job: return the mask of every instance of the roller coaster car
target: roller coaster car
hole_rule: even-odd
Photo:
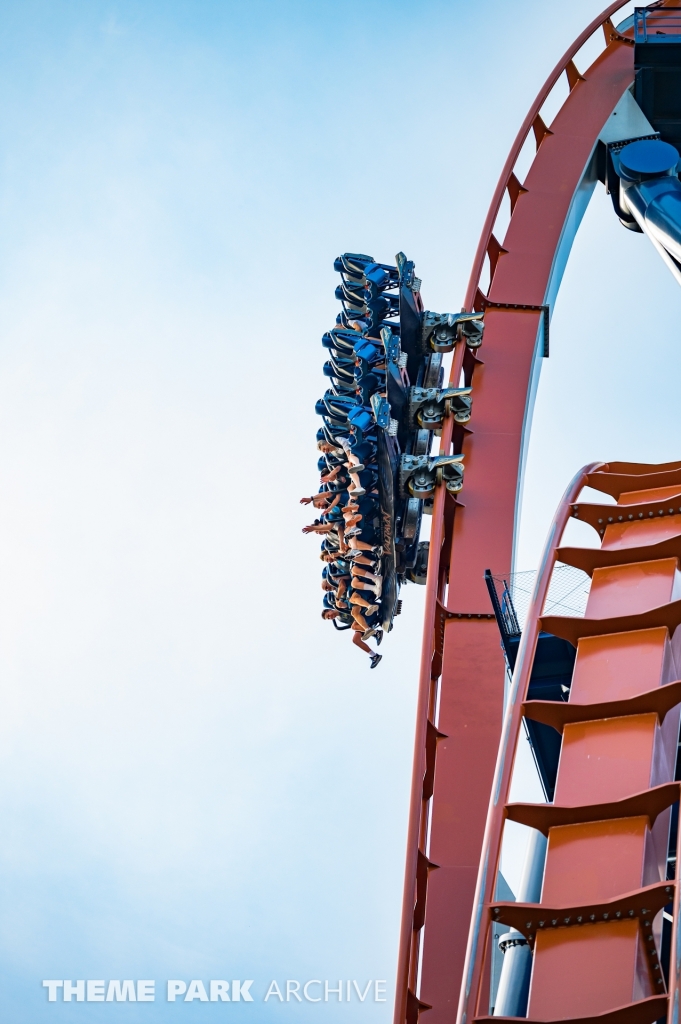
[[[472,388],[443,387],[443,355],[460,342],[477,349],[482,340],[482,313],[439,314],[424,311],[414,265],[402,252],[397,255],[395,266],[380,264],[367,254],[345,253],[333,263],[342,280],[335,292],[343,307],[334,327],[322,337],[322,345],[330,352],[323,371],[332,384],[315,408],[324,421],[322,436],[335,446],[343,435],[376,446],[376,462],[370,467],[377,472],[380,515],[367,516],[359,527],[347,533],[381,534],[381,574],[384,580],[380,599],[382,626],[389,630],[399,605],[399,586],[408,579],[422,584],[426,579],[428,547],[418,543],[423,512],[430,512],[436,487],[441,483],[453,495],[463,487],[463,455],[430,456],[433,435],[440,432],[448,415],[460,426],[471,418]]]
[[[346,275],[355,279],[362,279],[364,276],[364,270],[366,266],[373,264],[373,258],[365,254],[346,253],[334,260],[334,269],[345,277]]]
[[[387,290],[396,288],[399,283],[399,273],[395,267],[376,263],[368,257],[360,254],[345,254],[334,261],[334,267],[342,273],[342,284],[336,288],[335,297],[342,302],[346,315],[350,317],[354,315],[368,318],[371,333],[379,331],[381,322],[386,318],[397,315],[399,308],[399,296],[390,294],[386,294]]]

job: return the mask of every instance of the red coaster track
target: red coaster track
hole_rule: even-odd
[[[473,414],[465,444],[465,485],[459,502],[440,487],[436,493],[431,536],[395,1012],[394,1023],[415,1022],[422,1010],[427,1024],[454,1024],[461,995],[465,1021],[481,1012],[477,997],[483,963],[474,949],[465,993],[460,992],[490,796],[502,725],[504,662],[484,580],[486,567],[511,567],[524,460],[539,369],[548,341],[548,319],[572,242],[596,181],[594,166],[598,136],[634,78],[634,48],[631,30],[619,35],[610,19],[625,3],[617,0],[584,30],[554,69],[524,121],[499,180],[476,252],[464,309],[485,310],[485,340],[480,359],[460,342],[455,351],[450,382],[473,384]],[[562,74],[566,75],[570,94],[548,128],[541,117],[541,108]],[[580,72],[572,59],[595,32],[604,32],[606,48],[589,68]],[[521,150],[532,132],[537,153],[522,185],[514,172]],[[507,192],[512,214],[502,243],[492,233]],[[444,428],[440,451],[451,452],[451,420]],[[479,284],[487,259],[491,278],[486,295]],[[479,899],[490,902],[489,877]],[[679,7],[677,0],[667,0],[654,8]],[[487,850],[499,854],[488,833]]]
[[[460,1021],[512,1020],[490,1015],[489,975],[493,925],[506,924],[521,932],[533,951],[527,1018],[532,1021],[602,1021],[611,1024],[652,1024],[669,1013],[670,1024],[678,1020],[678,889],[666,875],[671,805],[679,800],[679,782],[674,781],[681,704],[679,566],[681,546],[681,463],[660,467],[623,464],[586,466],[570,484],[551,526],[514,672],[489,809],[460,1003]],[[563,735],[554,802],[541,804],[511,803],[509,792],[522,718],[548,722]],[[494,898],[505,820],[520,822],[548,836],[540,897],[530,902],[500,902]],[[577,648],[569,702],[526,700],[540,631],[569,640]],[[583,565],[588,558],[592,581],[584,618],[542,614],[555,561]],[[564,528],[571,516],[591,523],[601,536],[601,549],[558,548]],[[663,908],[674,905],[668,995],[662,959]],[[618,504],[592,506],[576,503],[584,485],[616,495]],[[658,557],[666,544],[675,554]]]

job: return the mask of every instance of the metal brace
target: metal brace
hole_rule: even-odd
[[[462,424],[466,423],[471,419],[472,388],[428,388],[412,387],[409,391],[408,420],[412,429],[422,428],[430,430],[437,430],[441,428],[446,417],[453,413],[455,422]]]
[[[407,576],[410,581],[422,585],[427,584],[427,573],[429,553],[429,541],[421,541],[418,545],[415,563],[412,569],[408,571]]]
[[[545,359],[549,357],[549,340],[550,308],[548,304],[538,305],[515,303],[505,303],[492,301],[485,296],[478,289],[478,298],[484,304],[485,308],[514,311],[537,311],[543,313],[543,350],[542,355]]]
[[[389,431],[392,420],[391,417],[391,408],[387,399],[379,394],[372,394],[370,402],[375,421],[380,428]]]
[[[438,484],[443,482],[448,492],[455,494],[462,490],[463,484],[463,455],[443,455],[431,457],[427,455],[416,456],[410,455],[402,455],[399,467],[399,484],[401,497],[410,496],[424,500],[433,497]]]
[[[424,351],[430,349],[436,352],[446,353],[452,351],[459,340],[463,338],[469,348],[474,349],[479,348],[482,343],[484,330],[483,313],[438,314],[431,311],[425,311],[422,320],[422,340]]]
[[[400,340],[399,336],[393,333],[389,325],[385,325],[381,330],[380,334],[384,347],[387,361],[396,363],[399,367],[402,354],[400,346]]]

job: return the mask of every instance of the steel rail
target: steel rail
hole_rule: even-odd
[[[434,635],[438,600],[442,598],[443,581],[440,566],[444,537],[444,508],[447,494],[443,485],[436,488],[434,502],[428,564],[424,616],[425,625],[422,646],[416,716],[416,731],[407,838],[407,858],[404,886],[397,989],[401,995],[394,1020],[402,1022],[406,1019],[408,994],[410,990],[414,994],[418,961],[418,932],[413,929],[413,918],[416,901],[416,882],[419,851],[426,854],[425,839],[427,828],[423,805],[423,785],[426,768],[426,735],[433,702],[433,685],[432,670],[434,654]],[[465,345],[460,341],[455,351],[450,379],[460,379],[465,351]],[[450,452],[453,418],[447,417],[440,446],[440,453]]]

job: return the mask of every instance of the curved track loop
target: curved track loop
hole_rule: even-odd
[[[458,385],[462,375],[474,384],[472,429],[464,443],[466,475],[460,504],[438,488],[433,512],[407,846],[407,857],[396,989],[394,1024],[415,1023],[421,1010],[427,1010],[428,1024],[452,1024],[458,1003],[485,820],[500,735],[504,670],[496,624],[488,619],[489,603],[482,576],[486,567],[501,571],[511,566],[524,454],[541,356],[541,307],[553,301],[570,246],[594,185],[588,169],[600,130],[633,78],[633,41],[616,33],[610,18],[626,1],[617,0],[584,30],[552,72],[524,121],[502,173],[481,236],[466,297],[465,309],[486,308],[485,342],[479,359],[458,344],[449,381]],[[563,73],[571,91],[548,130],[539,116],[543,103]],[[580,74],[572,60],[587,39],[602,28],[607,47],[588,70]],[[536,157],[522,186],[514,172],[518,157],[531,130],[537,143]],[[492,233],[506,191],[510,197],[512,216],[502,244]],[[452,421],[443,430],[441,453],[452,451]],[[487,256],[492,280],[485,296],[479,282]],[[530,308],[509,310],[504,303]],[[679,6],[674,0],[656,6]]]
[[[628,482],[618,488],[619,505],[607,507],[621,513],[603,532],[603,550],[611,556],[605,566],[594,569],[589,599],[580,635],[569,703],[560,706],[575,713],[580,721],[565,727],[554,804],[509,804],[509,793],[522,720],[533,708],[525,702],[539,633],[551,626],[542,614],[567,519],[579,514],[578,496],[585,485],[608,491],[609,465],[596,464],[582,468],[566,491],[549,531],[514,671],[487,818],[458,1017],[459,1022],[489,1019],[489,982],[485,968],[491,945],[491,920],[508,923],[509,914],[535,948],[528,1020],[585,1021],[606,1013],[614,1024],[635,1019],[640,1024],[652,1024],[668,1011],[659,957],[662,924],[659,911],[674,900],[672,952],[677,945],[678,894],[673,881],[666,881],[670,806],[679,796],[679,783],[674,783],[681,689],[678,684],[680,641],[667,627],[645,628],[648,609],[673,603],[678,587],[678,556],[661,559],[655,555],[661,538],[681,536],[681,515],[633,515],[634,502],[647,494],[657,505],[670,504],[669,488],[656,487],[653,466],[628,465]],[[495,904],[495,890],[505,819],[530,819],[550,837],[540,904]],[[673,952],[669,994],[670,1022],[677,1020],[679,954]],[[669,699],[665,713],[640,706],[642,693]],[[601,700],[616,696],[620,704],[603,717]],[[630,621],[622,632],[610,616],[624,612]],[[611,467],[618,477],[622,467]]]
[[[540,629],[540,617],[545,604],[557,552],[564,529],[572,514],[572,506],[586,483],[589,474],[602,468],[602,464],[595,463],[586,466],[577,473],[566,490],[552,522],[545,544],[519,650],[502,733],[493,785],[487,824],[482,847],[481,866],[470,927],[471,934],[461,995],[463,1013],[473,990],[478,995],[480,980],[476,957],[481,929],[484,901],[491,902],[494,894],[489,894],[488,889],[496,879],[497,861],[490,858],[490,851],[499,852],[503,822],[493,811],[506,802],[509,791],[517,738],[521,724],[523,700],[527,691],[534,653]]]
[[[608,6],[605,11],[590,23],[568,49],[551,73],[537,96],[518,133],[502,171],[489,208],[473,263],[466,296],[465,305],[467,309],[473,308],[484,267],[485,257],[495,260],[498,245],[493,235],[495,223],[507,191],[513,208],[518,198],[525,190],[514,173],[518,159],[529,134],[533,129],[539,146],[546,130],[539,114],[549,95],[563,74],[567,76],[570,92],[583,78],[572,61],[581,48],[599,29],[603,28],[607,45],[615,40],[626,40],[626,36],[619,36],[612,24],[611,17],[623,6],[626,0],[618,0]]]

